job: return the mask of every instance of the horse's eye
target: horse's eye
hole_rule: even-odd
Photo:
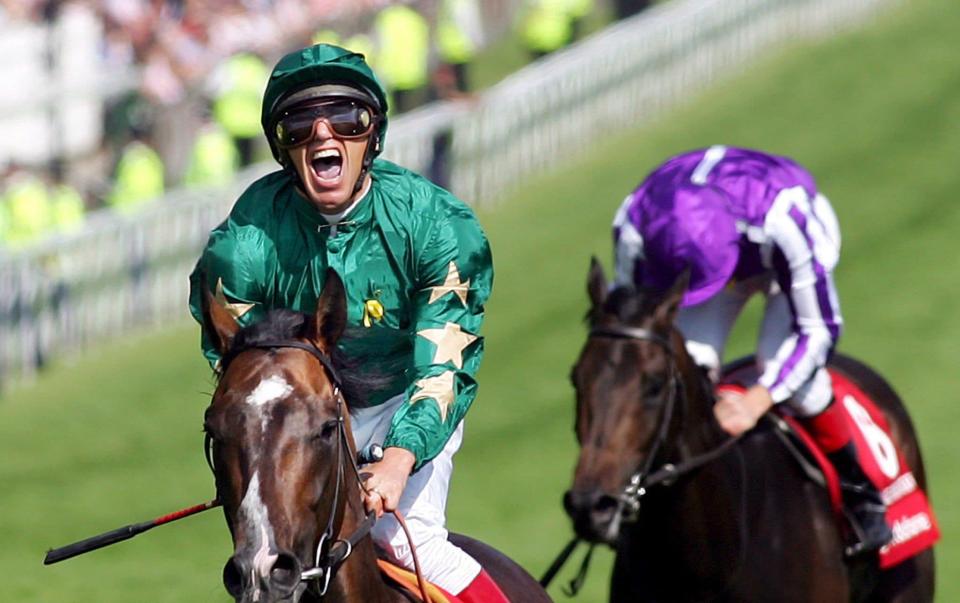
[[[317,435],[320,438],[324,439],[328,439],[332,437],[336,432],[338,428],[339,423],[337,419],[333,419],[324,423],[320,431]]]
[[[661,394],[666,383],[666,379],[661,376],[650,376],[644,380],[643,387],[643,395],[646,400],[650,400],[657,397]]]

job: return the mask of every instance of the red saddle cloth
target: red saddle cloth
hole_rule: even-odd
[[[880,567],[886,570],[934,545],[940,536],[936,520],[926,495],[920,488],[902,453],[895,445],[886,419],[871,399],[854,383],[842,373],[830,369],[835,397],[850,425],[862,469],[878,489],[887,507],[886,518],[893,532],[893,540],[880,550]],[[841,509],[839,481],[835,470],[799,422],[777,407],[776,412],[787,421],[818,462],[825,477],[835,510]],[[719,385],[718,390],[744,390],[732,377],[740,375],[727,376],[730,382]]]

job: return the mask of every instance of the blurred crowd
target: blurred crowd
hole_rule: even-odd
[[[29,23],[52,28],[64,10],[85,10],[95,15],[101,26],[99,68],[108,72],[133,71],[137,84],[103,99],[102,144],[88,156],[53,158],[46,166],[0,165],[0,251],[21,249],[55,233],[67,233],[81,228],[87,211],[104,207],[121,212],[135,212],[174,186],[223,186],[245,165],[270,158],[260,130],[260,102],[271,65],[283,52],[315,42],[335,43],[365,55],[390,92],[391,114],[403,113],[431,100],[462,97],[471,93],[470,65],[479,50],[492,39],[490,23],[509,18],[510,27],[533,60],[561,48],[581,36],[584,21],[595,9],[595,0],[419,0],[403,2],[384,0],[0,0],[0,30]],[[617,19],[644,9],[650,0],[614,0],[611,7]],[[436,152],[445,152],[445,141],[438,141]]]

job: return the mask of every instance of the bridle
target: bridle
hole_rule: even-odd
[[[652,472],[653,464],[666,443],[675,410],[677,400],[683,388],[676,362],[676,355],[670,340],[649,329],[620,325],[595,327],[590,330],[588,338],[606,338],[648,341],[657,344],[666,352],[669,365],[669,375],[667,398],[659,420],[656,436],[644,461],[638,470],[631,474],[627,484],[618,498],[618,512],[625,521],[635,521],[639,513],[641,500],[650,488],[659,485],[669,486],[678,478],[712,461],[721,456],[737,443],[738,438],[729,437],[717,447],[677,464],[666,462]]]
[[[632,522],[638,519],[642,499],[653,486],[670,486],[680,477],[722,456],[736,444],[740,437],[729,437],[717,447],[677,464],[665,462],[653,471],[653,465],[661,451],[665,447],[676,406],[677,400],[684,386],[676,362],[676,353],[670,340],[649,329],[624,325],[592,327],[587,338],[601,338],[642,341],[648,341],[661,347],[666,353],[669,365],[669,377],[667,397],[657,428],[656,436],[644,461],[631,476],[617,499],[617,514],[623,521]],[[572,553],[581,539],[575,535],[556,558],[540,580],[540,584],[546,588]],[[590,548],[583,560],[576,577],[571,581],[566,593],[573,597],[580,589],[585,579],[595,545],[591,543]]]
[[[311,343],[295,340],[278,340],[250,344],[236,351],[232,350],[221,359],[222,373],[231,361],[242,352],[252,349],[263,349],[270,350],[288,348],[300,349],[307,352],[317,359],[332,382],[337,411],[337,446],[336,461],[337,473],[336,484],[327,523],[316,547],[313,566],[302,571],[300,581],[306,583],[320,598],[326,594],[333,576],[351,554],[358,543],[369,534],[376,520],[375,513],[367,513],[354,532],[345,539],[335,539],[339,528],[334,525],[341,498],[341,486],[344,482],[344,456],[362,488],[363,484],[355,458],[343,451],[349,451],[349,443],[344,420],[343,407],[345,403],[342,393],[342,381],[330,357]],[[215,474],[212,452],[213,437],[207,432],[205,438],[205,452],[208,464]]]

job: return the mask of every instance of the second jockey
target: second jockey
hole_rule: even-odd
[[[617,283],[665,291],[685,269],[690,269],[690,283],[676,320],[692,357],[717,380],[726,340],[738,315],[754,294],[765,295],[766,303],[756,353],[760,378],[741,396],[721,395],[714,408],[718,424],[734,437],[748,431],[773,404],[788,403],[839,472],[845,505],[854,517],[857,540],[847,548],[850,555],[879,549],[892,538],[881,496],[860,467],[849,427],[833,398],[831,378],[825,367],[841,333],[842,319],[832,273],[839,259],[840,237],[837,219],[828,199],[819,192],[810,173],[790,159],[748,149],[718,146],[677,155],[656,168],[622,204],[613,223]]]

